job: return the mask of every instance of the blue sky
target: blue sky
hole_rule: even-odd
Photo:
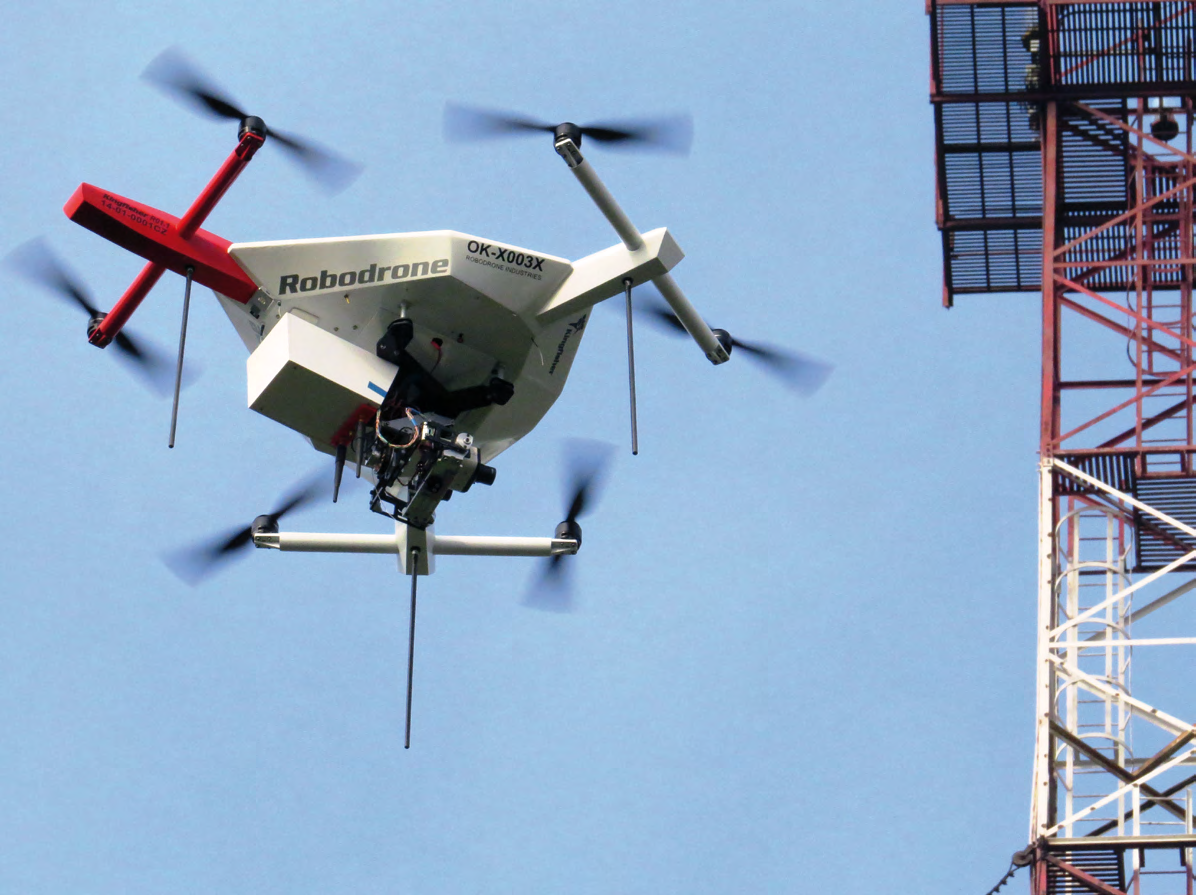
[[[563,397],[534,433],[498,460],[498,481],[447,504],[436,526],[444,534],[548,534],[561,516],[561,443],[575,435],[617,443],[617,459],[576,563],[579,611],[565,617],[520,606],[532,560],[446,559],[421,589],[413,749],[401,749],[408,585],[388,558],[254,553],[196,589],[176,580],[161,555],[268,510],[282,490],[323,463],[298,437],[245,409],[245,350],[209,292],[196,290],[187,350],[203,374],[184,395],[178,448],[166,450],[170,407],[85,340],[83,315],[4,270],[7,322],[0,331],[4,514],[0,662],[0,891],[29,893],[274,892],[873,892],[880,887],[949,893],[986,891],[1025,841],[1031,764],[1038,346],[1034,297],[978,297],[942,311],[939,243],[933,222],[933,126],[927,95],[927,24],[921,2],[804,2],[654,6],[627,2],[472,4],[26,4],[9,9],[5,27],[0,253],[42,235],[109,308],[141,262],[65,219],[60,207],[83,180],[180,214],[233,146],[235,128],[192,116],[138,79],[152,57],[177,44],[268,123],[326,142],[366,166],[355,185],[329,198],[268,144],[205,225],[234,242],[451,228],[573,259],[618,241],[544,139],[462,145],[443,141],[440,119],[447,99],[577,122],[689,111],[696,133],[689,158],[595,150],[587,155],[640,230],[667,225],[687,255],[673,274],[706,318],[740,336],[791,346],[836,364],[834,376],[813,399],[795,398],[740,357],[714,369],[694,346],[642,330],[637,342],[641,456],[629,456],[622,315],[595,313]],[[295,519],[297,530],[386,531],[357,482],[339,502]],[[182,282],[167,275],[130,326],[170,351],[177,331]]]

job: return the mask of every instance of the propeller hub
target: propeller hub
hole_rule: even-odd
[[[255,518],[251,526],[251,533],[255,536],[263,534],[275,534],[279,533],[278,520],[274,515],[264,514]]]
[[[729,332],[723,329],[715,328],[712,333],[729,356],[732,352],[734,341]]]
[[[564,139],[569,139],[579,149],[582,141],[582,131],[579,126],[571,122],[565,122],[558,125],[554,128],[554,143],[559,142]]]
[[[566,520],[559,523],[555,530],[555,537],[558,539],[570,539],[576,541],[579,550],[582,542],[582,531],[580,525],[575,521]]]
[[[254,116],[246,116],[241,120],[238,137],[243,138],[248,132],[264,139],[267,135],[268,131],[265,123],[261,118]]]

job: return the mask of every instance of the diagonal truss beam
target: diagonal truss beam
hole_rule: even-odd
[[[1060,275],[1056,275],[1055,280],[1057,284],[1073,291],[1084,295],[1136,320],[1149,328],[1157,330],[1191,348],[1196,348],[1196,341],[1177,333],[1160,323],[1124,305],[1120,305],[1082,285]]]
[[[1047,634],[1052,641],[1050,648],[1065,648],[1073,645],[1066,642],[1059,642],[1057,638],[1070,629],[1076,627],[1092,618],[1100,612],[1106,610],[1115,603],[1125,599],[1140,589],[1154,582],[1179,568],[1183,565],[1196,559],[1196,549],[1193,550],[1164,567],[1140,579],[1130,586],[1117,592],[1101,603],[1097,604],[1056,627]]]
[[[1196,782],[1196,775],[1192,775],[1161,792],[1164,797],[1170,797],[1182,791]],[[1087,837],[1098,837],[1118,827],[1118,820],[1111,820],[1089,832]],[[1121,823],[1132,822],[1134,812],[1132,808],[1122,814]]]
[[[1124,796],[1132,794],[1135,788],[1141,789],[1144,783],[1182,763],[1196,754],[1196,746],[1173,757],[1131,783],[1126,783],[1118,789],[1060,821],[1044,832],[1043,836],[1050,837],[1064,827],[1075,823],[1079,821],[1108,804]]]
[[[1054,457],[1052,466],[1075,480],[1088,484],[1096,490],[1155,518],[1196,539],[1196,529],[1191,527],[1084,472]],[[1196,558],[1196,548],[1157,571],[1141,579],[1048,632],[1048,638],[1053,641],[1069,628],[1075,627],[1133,593]]]
[[[1050,725],[1052,733],[1060,739],[1124,783],[1134,783],[1142,775],[1141,770],[1137,773],[1131,772],[1116,762],[1106,757],[1096,749],[1052,719]],[[1141,789],[1149,798],[1144,801],[1144,807],[1152,807],[1157,804],[1179,819],[1185,819],[1185,811],[1162,793],[1147,784],[1140,784]],[[1196,735],[1196,731],[1190,731],[1178,737],[1158,755],[1149,761],[1153,762],[1165,753],[1167,758],[1175,753],[1169,749],[1176,743],[1180,743],[1176,750],[1189,742]]]
[[[1159,519],[1191,537],[1196,538],[1196,529],[1157,510],[1131,496],[1112,487],[1090,475],[1056,458],[1052,458],[1051,465],[1059,471],[1078,481],[1089,485],[1104,493]]]
[[[1164,141],[1158,139],[1149,133],[1138,129],[1109,114],[1080,102],[1073,102],[1073,106],[1090,117],[1101,120],[1134,136],[1140,137],[1170,154],[1176,155],[1189,162],[1196,162],[1196,156],[1182,151]]]
[[[1079,433],[1151,396],[1160,390],[1176,384],[1196,370],[1196,362],[1171,374],[1165,379],[1159,381],[1096,417],[1091,419],[1058,438],[1056,443],[1060,444]],[[1188,402],[1184,401],[1163,416],[1148,422],[1153,426],[1183,409]],[[1118,435],[1111,443],[1102,444],[1101,447],[1112,447],[1128,435]],[[1128,433],[1131,435],[1137,432],[1137,426]]]
[[[1054,251],[1054,256],[1058,258],[1068,251],[1097,235],[1120,224],[1135,218],[1142,212],[1185,191],[1196,184],[1196,178],[1188,178],[1165,192],[1161,193],[1094,228]],[[1069,262],[1063,261],[1055,261],[1056,265],[1069,266],[1083,266],[1083,262]]]
[[[1127,622],[1131,624],[1170,603],[1196,588],[1196,578],[1193,578],[1131,613],[1127,618]],[[1087,638],[1083,642],[1097,642],[1105,640],[1107,636],[1107,631],[1099,631]]]
[[[1068,668],[1062,658],[1049,654],[1045,659],[1054,665],[1058,675],[1105,699],[1122,704],[1137,716],[1174,735],[1182,734],[1192,729],[1192,725],[1179,719],[1119,690],[1109,686],[1102,681],[1074,668]]]
[[[1109,448],[1116,447],[1135,435],[1140,431],[1144,432],[1163,422],[1172,418],[1179,413],[1192,405],[1196,397],[1185,399],[1142,421],[1140,428],[1136,425],[1124,431],[1118,435],[1100,444],[1097,448]]]
[[[1132,264],[1141,265],[1151,262],[1145,258],[1134,261],[1130,261],[1131,254],[1136,250],[1136,246],[1131,245],[1113,255],[1107,256],[1103,262],[1083,261],[1081,266],[1087,267],[1086,271],[1072,278],[1077,282],[1084,282],[1108,267],[1128,266]],[[1157,241],[1166,239],[1173,235],[1179,230],[1179,225],[1172,223],[1161,224],[1161,229],[1157,230],[1151,234],[1152,238]]]
[[[1143,345],[1149,350],[1159,353],[1178,363],[1182,361],[1180,353],[1159,343],[1154,341],[1149,333],[1140,336],[1133,330],[1118,323],[1098,312],[1063,295],[1058,298],[1060,305],[1065,307],[1096,323],[1105,327],[1130,340],[1141,340]]]

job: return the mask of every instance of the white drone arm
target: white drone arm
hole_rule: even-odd
[[[507,556],[542,557],[576,552],[576,540],[538,537],[458,536],[429,536],[428,543],[433,555]],[[394,535],[291,532],[258,535],[254,539],[256,546],[294,552],[397,554],[401,552],[401,546]]]
[[[628,250],[633,254],[645,248],[644,239],[581,153],[575,143],[567,137],[560,137],[554,147],[614,229]],[[729,360],[729,354],[668,273],[666,272],[652,279],[687,331],[702,349],[712,363],[719,364]]]
[[[438,555],[542,557],[576,553],[580,547],[577,540],[566,538],[484,536],[436,536],[431,525],[425,530],[414,529],[402,522],[397,522],[395,535],[291,532],[260,532],[253,535],[255,547],[276,549],[286,552],[358,553],[398,555],[401,573],[410,574],[407,567],[412,551],[419,550],[418,575],[428,575],[434,571],[434,557]]]

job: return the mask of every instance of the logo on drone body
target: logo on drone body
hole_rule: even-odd
[[[583,330],[587,319],[588,314],[583,314],[579,320],[568,324],[556,351],[554,358],[549,370],[549,374],[553,375],[565,350],[568,342],[571,336]]]
[[[352,270],[343,272],[321,270],[319,275],[302,276],[298,273],[281,275],[278,292],[279,296],[291,293],[318,291],[384,282],[390,280],[401,280],[442,274],[448,271],[449,260],[445,258],[429,262],[421,261],[408,264],[384,265],[373,263],[368,267],[357,271]]]

